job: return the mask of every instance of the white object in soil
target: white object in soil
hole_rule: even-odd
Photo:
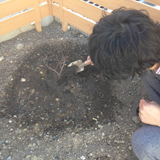
[[[26,79],[25,78],[21,78],[21,82],[26,82]]]
[[[0,58],[0,62],[4,60],[4,57],[2,55]]]

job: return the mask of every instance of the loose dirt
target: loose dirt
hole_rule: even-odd
[[[0,57],[2,58],[0,62],[0,90],[1,94],[0,101],[0,142],[0,158],[5,159],[20,160],[24,159],[39,160],[49,160],[53,159],[66,160],[86,160],[137,160],[132,150],[130,139],[133,132],[142,125],[136,114],[136,109],[141,98],[147,98],[147,93],[138,76],[133,79],[129,79],[120,83],[113,81],[109,81],[101,75],[100,71],[93,66],[86,66],[84,72],[76,73],[76,68],[68,68],[67,65],[71,62],[80,59],[84,61],[87,57],[87,38],[76,31],[70,30],[65,33],[61,30],[61,25],[55,22],[44,28],[41,34],[34,30],[24,33],[13,39],[0,44]]]

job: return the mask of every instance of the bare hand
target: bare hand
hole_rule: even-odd
[[[141,99],[139,105],[139,116],[142,122],[146,124],[155,125],[160,127],[160,105],[153,101],[150,102],[143,99]]]
[[[94,65],[92,61],[91,60],[90,56],[88,56],[86,61],[84,63],[88,65],[91,64],[89,65]]]

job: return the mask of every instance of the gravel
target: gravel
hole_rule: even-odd
[[[52,159],[57,160],[99,160],[137,160],[132,150],[130,139],[134,131],[143,125],[136,115],[136,109],[141,98],[147,98],[147,93],[138,76],[134,78],[134,81],[128,80],[125,81],[120,84],[113,82],[111,87],[115,88],[115,93],[114,93],[119,101],[120,105],[117,103],[113,103],[113,108],[109,115],[114,116],[114,121],[108,122],[104,119],[103,122],[99,120],[104,113],[100,113],[100,115],[94,116],[90,122],[97,127],[91,127],[85,128],[81,125],[76,125],[72,128],[66,126],[66,130],[60,131],[55,134],[50,130],[44,132],[40,123],[28,125],[23,121],[19,124],[16,123],[19,118],[20,120],[22,115],[14,115],[6,114],[7,108],[2,102],[4,101],[5,89],[13,80],[13,74],[24,60],[36,46],[41,43],[53,42],[57,40],[62,40],[74,39],[81,44],[87,43],[87,38],[72,30],[70,30],[65,33],[61,30],[61,25],[56,22],[54,22],[47,27],[43,28],[42,33],[38,33],[35,29],[26,33],[24,33],[13,39],[0,44],[0,68],[1,66],[0,75],[1,73],[0,82],[0,90],[1,94],[0,99],[0,128],[1,126],[0,135],[0,159],[15,160],[23,160],[27,159],[36,160]],[[67,86],[66,84],[66,89],[74,93],[77,85],[73,85]],[[62,120],[65,125],[72,123],[74,124],[74,120],[71,121],[66,118]],[[86,100],[87,112],[91,112],[90,101]],[[36,101],[31,99],[28,105],[30,105],[34,108]],[[27,83],[27,79],[22,76],[20,81],[22,84]],[[62,105],[66,108],[74,107],[72,103]],[[48,118],[46,112],[46,116],[40,116],[43,123]],[[58,97],[53,97],[57,104],[62,100]],[[31,88],[27,95],[36,93],[36,91]],[[63,108],[59,108],[59,112],[63,115]],[[108,110],[108,105],[107,103],[102,106]],[[77,97],[77,102],[81,103],[81,98],[78,102],[79,97]],[[50,103],[50,107],[54,105],[54,103]],[[83,124],[84,115],[81,120]],[[21,105],[25,102],[20,101]],[[42,110],[40,106],[38,110]],[[86,81],[85,76],[83,81]],[[32,115],[28,115],[28,117]]]

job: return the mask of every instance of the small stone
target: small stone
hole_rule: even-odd
[[[27,154],[26,159],[28,159],[32,156],[30,155],[28,155]]]
[[[36,146],[35,142],[34,144],[33,142],[33,147]]]
[[[57,102],[61,100],[58,98],[55,99]]]
[[[111,141],[109,140],[107,140],[107,144],[110,145]]]
[[[103,129],[103,126],[98,124],[98,128]]]
[[[21,43],[20,43],[16,45],[17,50],[20,50],[25,46]]]
[[[12,123],[12,120],[9,120],[9,123]]]
[[[70,103],[66,105],[68,106],[66,107],[71,107],[73,105]]]
[[[38,160],[38,158],[39,157],[35,156],[31,159],[34,160]]]
[[[34,94],[35,90],[36,89],[32,89],[31,92],[31,94]]]
[[[28,102],[32,105],[36,104],[35,103],[35,102],[31,100]]]
[[[119,141],[118,140],[114,140],[114,143],[118,143],[119,145]]]
[[[30,149],[32,146],[31,142],[28,146]]]
[[[54,136],[53,135],[52,140],[55,140],[56,136]]]
[[[4,144],[6,141],[7,140],[4,140],[0,143]]]
[[[70,86],[66,86],[65,89],[68,90],[70,89]]]
[[[25,78],[21,78],[21,82],[26,82],[26,79]]]
[[[30,138],[31,142],[34,138],[32,137]]]
[[[134,116],[133,118],[132,116],[132,120],[135,124],[139,124],[140,122],[140,120],[138,116]]]
[[[6,160],[11,160],[13,158],[10,156],[6,158],[8,159]]]
[[[96,125],[98,122],[98,120],[96,118],[92,118],[95,122],[96,120]]]
[[[132,150],[132,146],[129,146],[128,150],[129,148],[130,152]]]
[[[80,32],[79,31],[75,31],[71,33],[73,36],[76,36],[80,34]]]
[[[88,156],[91,157],[94,155],[91,153],[90,152]]]
[[[0,62],[4,60],[4,57],[2,55],[0,58]]]
[[[12,133],[13,129],[13,128],[11,128],[10,130]]]
[[[120,125],[116,124],[116,126],[119,130],[121,128]]]
[[[83,156],[79,157],[82,159],[80,160],[84,160],[87,159]]]

